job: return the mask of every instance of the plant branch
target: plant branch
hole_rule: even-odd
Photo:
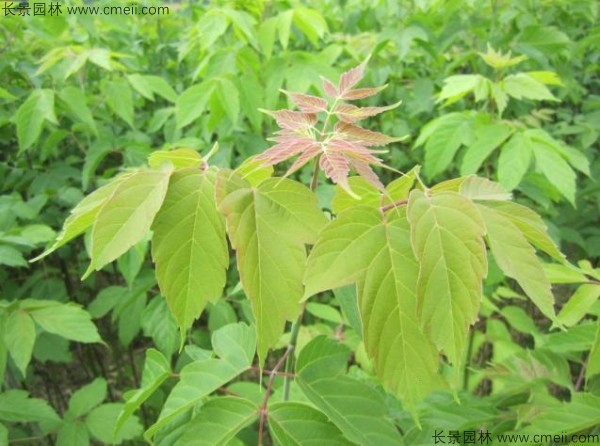
[[[264,425],[265,423],[267,412],[267,404],[272,392],[273,385],[275,378],[278,374],[278,370],[283,366],[293,349],[293,345],[288,345],[286,350],[269,374],[269,379],[266,390],[262,405],[259,411],[260,415],[258,435],[258,445],[262,446],[263,442]]]
[[[390,204],[382,206],[380,209],[382,213],[384,213],[389,210],[405,205],[408,203],[408,199],[402,199]]]
[[[262,373],[264,375],[270,375],[274,373],[278,376],[294,377],[296,375],[293,373],[287,373],[282,371],[268,370],[262,369],[262,370],[258,367],[253,367],[249,368],[251,370],[258,373]]]

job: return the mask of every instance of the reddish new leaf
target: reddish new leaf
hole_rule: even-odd
[[[354,68],[351,69],[341,75],[338,87],[339,92],[342,97],[354,87],[364,77],[364,73],[367,61],[365,61]]]
[[[339,94],[337,87],[332,83],[330,81],[323,77],[321,77],[322,81],[323,89],[326,95],[333,98],[338,98]]]
[[[291,100],[302,112],[309,113],[316,113],[326,111],[328,107],[328,102],[324,99],[316,96],[305,94],[288,92],[284,90],[282,90]]]
[[[350,141],[356,142],[368,147],[371,146],[380,146],[399,141],[404,138],[394,138],[378,132],[368,130],[346,122],[339,122],[336,126],[335,130],[340,134],[343,139]]]
[[[274,165],[286,160],[304,151],[308,148],[315,144],[314,140],[308,137],[290,133],[288,133],[284,129],[279,136],[273,139],[279,143],[268,149],[256,157],[256,160],[263,161],[264,165]]]
[[[381,160],[373,155],[376,153],[385,153],[388,151],[375,151],[368,149],[356,142],[348,141],[347,140],[334,138],[328,142],[328,149],[342,154],[345,156],[371,164],[379,165],[383,164]]]
[[[308,113],[286,110],[270,111],[261,109],[259,110],[270,115],[275,118],[279,126],[283,129],[296,130],[307,129],[313,126],[317,123],[318,119],[316,115],[312,113]]]
[[[349,162],[345,156],[339,152],[326,150],[323,150],[320,158],[319,165],[327,177],[331,179],[334,183],[338,184],[350,194],[355,196],[348,185],[347,181],[350,170]]]
[[[285,178],[301,168],[306,164],[312,159],[321,153],[322,147],[320,143],[313,143],[313,144],[305,148],[303,152],[300,155],[294,162],[287,171],[284,176]]]
[[[354,171],[378,189],[384,191],[385,187],[378,177],[369,164],[360,160],[356,159],[350,159],[351,165]]]
[[[401,101],[397,103],[389,106],[377,107],[359,107],[349,104],[342,104],[336,107],[335,112],[336,116],[341,120],[345,122],[352,123],[368,117],[371,117],[398,107],[401,103]]]
[[[273,139],[277,144],[256,158],[268,165],[273,165],[293,157],[298,156],[284,175],[287,176],[301,168],[314,158],[318,159],[318,164],[328,178],[354,196],[347,181],[351,169],[379,189],[384,187],[371,166],[384,166],[383,161],[374,155],[385,151],[374,151],[368,147],[385,145],[400,139],[358,127],[354,122],[396,108],[400,103],[382,107],[360,107],[340,102],[347,99],[358,99],[376,94],[386,87],[352,89],[364,76],[366,61],[358,66],[342,74],[337,86],[323,78],[323,87],[327,95],[335,99],[333,108],[329,108],[329,104],[325,99],[307,94],[284,92],[301,111],[280,110],[268,113],[274,117],[282,129]],[[326,112],[322,128],[316,126],[319,112]]]

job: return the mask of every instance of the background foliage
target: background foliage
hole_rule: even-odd
[[[371,56],[365,84],[389,86],[366,105],[402,103],[396,110],[368,119],[368,127],[406,139],[391,144],[385,163],[403,172],[420,163],[424,180],[431,183],[474,172],[498,181],[521,202],[538,211],[572,266],[548,266],[559,320],[568,329],[559,331],[522,294],[521,288],[491,261],[480,316],[470,339],[460,405],[449,393],[434,393],[418,406],[416,417],[376,383],[360,334],[360,320],[352,305],[354,290],[345,287],[310,300],[300,334],[294,404],[280,404],[282,378],[275,379],[269,422],[271,440],[277,444],[295,444],[310,425],[316,434],[343,444],[385,444],[374,434],[388,435],[388,444],[430,444],[434,430],[486,429],[492,432],[598,433],[600,390],[600,338],[598,327],[600,285],[599,160],[600,105],[598,4],[593,1],[393,1],[333,0],[299,2],[255,0],[173,4],[166,16],[109,16],[3,17],[1,22],[0,97],[0,295],[0,369],[5,372],[0,400],[1,441],[67,445],[142,442],[144,434],[158,444],[188,443],[217,418],[221,427],[205,444],[257,444],[257,414],[244,401],[262,403],[268,379],[260,379],[254,354],[251,308],[241,289],[237,272],[230,268],[224,297],[209,304],[186,338],[180,354],[177,323],[157,289],[147,239],[134,246],[119,259],[80,282],[87,268],[89,237],[76,240],[36,263],[27,263],[51,244],[72,206],[115,175],[141,164],[157,149],[188,148],[206,154],[215,141],[221,148],[210,160],[219,167],[233,167],[270,146],[266,138],[277,129],[274,120],[257,110],[287,108],[287,98],[280,90],[319,94],[322,76],[332,79]],[[216,367],[225,370],[213,387],[198,387],[201,365],[211,354]],[[357,411],[339,418],[335,408],[318,402],[325,388]],[[322,208],[334,210],[334,187],[321,180],[317,191]],[[305,168],[292,176],[308,185],[312,171]],[[266,358],[267,371],[281,356],[281,350]],[[367,418],[361,410],[360,397],[370,402]],[[173,399],[172,388],[184,393],[184,401]],[[380,171],[381,179],[392,180],[394,172]],[[327,376],[310,365],[320,361]],[[197,390],[186,394],[185,382]],[[278,342],[284,349],[289,333]]]

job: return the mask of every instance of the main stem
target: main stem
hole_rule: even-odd
[[[291,383],[293,377],[294,357],[294,353],[296,348],[299,332],[306,306],[306,302],[302,307],[297,320],[292,324],[289,344],[288,345],[288,349],[289,353],[287,357],[284,369],[283,400],[287,401],[289,398]],[[312,178],[310,185],[310,189],[313,193],[316,189],[318,182],[319,166],[320,156],[318,156],[315,161],[315,165]]]

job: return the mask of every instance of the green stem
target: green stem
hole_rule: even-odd
[[[286,401],[289,399],[291,384],[293,378],[294,356],[294,351],[296,347],[300,328],[301,326],[306,304],[304,304],[297,320],[292,324],[289,344],[288,345],[288,351],[290,352],[286,359],[284,370],[283,396],[283,400]]]
[[[469,383],[471,355],[472,357],[474,342],[475,330],[472,326],[469,332],[467,353],[466,354],[465,363],[463,373],[463,390],[468,392]]]
[[[297,320],[292,324],[290,338],[288,346],[289,355],[287,356],[284,369],[283,400],[288,401],[289,397],[291,382],[293,378],[294,356],[294,351],[296,347],[298,336],[304,313],[306,306],[306,302],[302,307],[302,308]],[[315,191],[318,183],[319,163],[320,155],[316,160],[312,178],[310,185],[310,189],[313,193]]]
[[[319,164],[320,159],[321,155],[319,155],[315,160],[315,165],[310,185],[310,190],[314,192],[315,191],[318,184]]]

